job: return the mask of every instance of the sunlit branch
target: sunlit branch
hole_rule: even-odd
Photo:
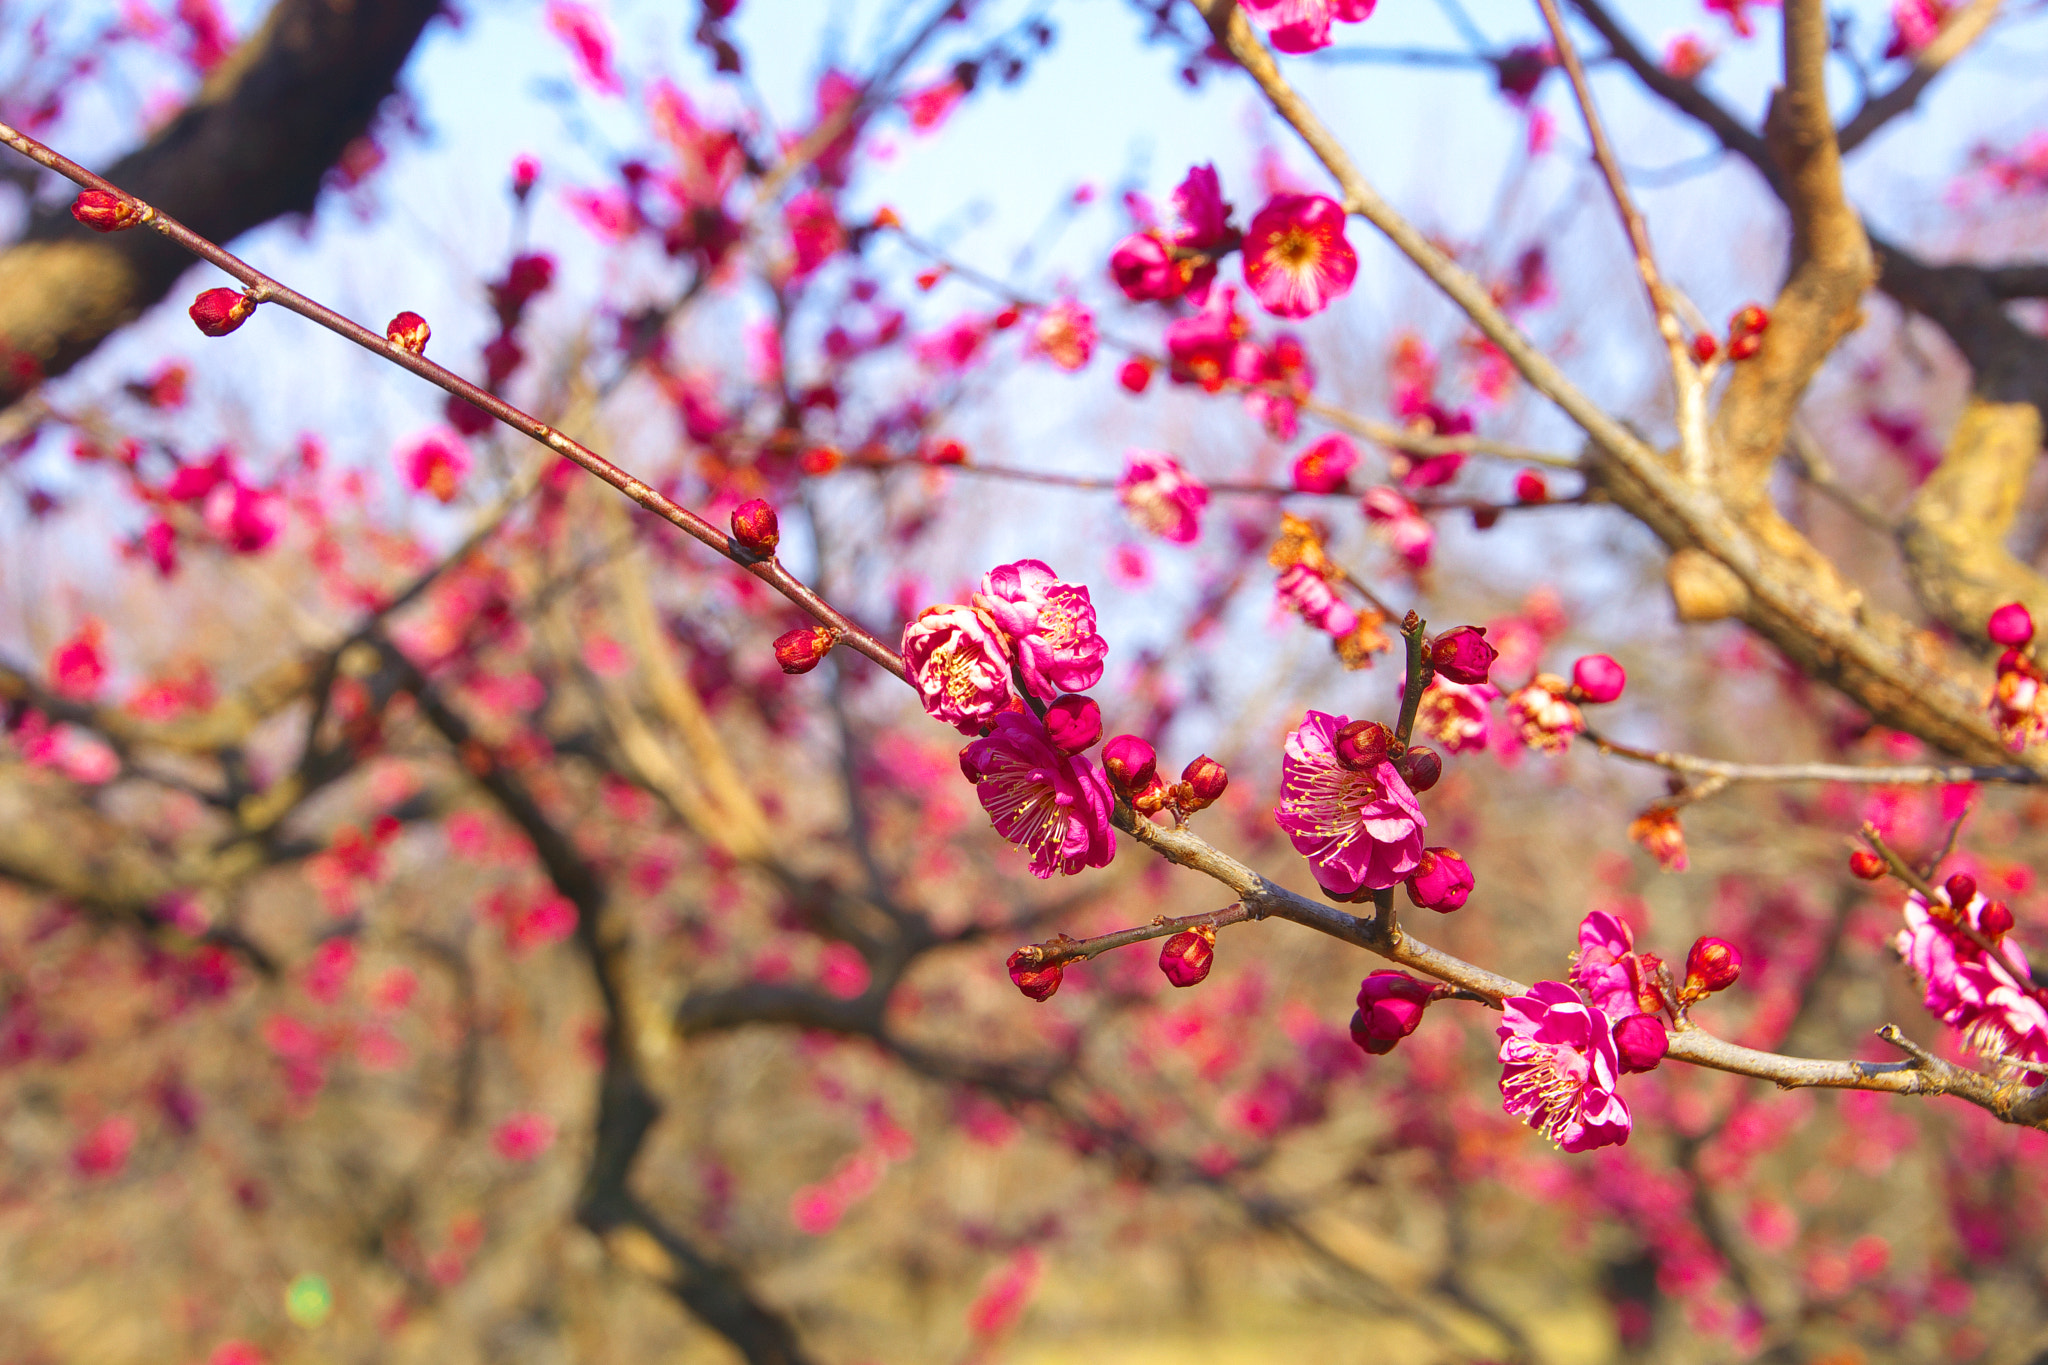
[[[1650,750],[1627,745],[1588,730],[1585,737],[1604,753],[1680,773],[1721,778],[1731,782],[1789,783],[1818,781],[1881,785],[1924,785],[1970,783],[2039,785],[2043,775],[2019,765],[1858,765],[1820,762],[1774,764],[1725,761],[1679,752]]]
[[[1914,107],[1921,95],[1949,64],[1961,56],[1987,32],[1999,15],[2004,0],[1973,0],[1963,8],[1947,13],[1934,39],[1913,57],[1911,70],[1890,88],[1866,99],[1839,131],[1836,137],[1842,154],[1847,155],[1896,117]]]

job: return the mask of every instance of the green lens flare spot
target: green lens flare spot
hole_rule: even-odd
[[[325,1277],[307,1272],[298,1276],[289,1285],[286,1292],[286,1312],[293,1322],[303,1328],[316,1328],[326,1321],[333,1311],[333,1294]]]

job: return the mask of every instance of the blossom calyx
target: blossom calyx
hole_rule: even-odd
[[[1651,1014],[1644,1013],[1630,1016],[1615,1022],[1613,1029],[1613,1038],[1619,1058],[1619,1070],[1624,1074],[1647,1072],[1656,1069],[1668,1051],[1668,1032],[1662,1020]]]
[[[1443,767],[1441,759],[1435,751],[1425,746],[1410,746],[1393,764],[1412,792],[1421,793],[1433,788],[1441,778]]]
[[[1426,848],[1415,871],[1407,879],[1405,883],[1410,900],[1416,907],[1448,914],[1463,907],[1475,885],[1475,879],[1467,863],[1454,850],[1447,848]]]
[[[1596,704],[1605,704],[1618,699],[1626,686],[1626,673],[1622,666],[1610,656],[1603,654],[1581,657],[1573,666],[1573,700]]]
[[[1207,755],[1201,755],[1184,767],[1181,783],[1175,794],[1176,802],[1184,812],[1192,812],[1207,808],[1222,796],[1228,785],[1228,775],[1223,765]]]
[[[1125,734],[1111,738],[1103,749],[1102,761],[1113,789],[1120,795],[1130,799],[1151,784],[1156,776],[1156,753],[1151,745],[1137,736]]]
[[[414,355],[422,355],[431,335],[431,328],[423,316],[411,311],[402,311],[393,317],[387,325],[386,335],[388,342]]]
[[[1438,675],[1466,686],[1486,684],[1491,665],[1497,657],[1497,650],[1484,639],[1485,627],[1462,625],[1436,636],[1428,645],[1428,658]]]
[[[1047,706],[1044,722],[1048,737],[1054,746],[1063,753],[1070,755],[1081,753],[1096,743],[1101,737],[1102,723],[1099,706],[1090,698],[1075,694],[1064,694]]]
[[[1041,966],[1036,949],[1019,949],[1011,954],[1006,963],[1011,980],[1027,998],[1040,1002],[1047,1000],[1059,989],[1063,976],[1063,967],[1058,964]]]
[[[774,643],[774,654],[784,674],[806,674],[817,666],[837,641],[840,635],[833,628],[822,626],[798,627],[778,637]]]
[[[1987,626],[1987,635],[1992,642],[2011,648],[2025,648],[2034,636],[2034,624],[2028,608],[2023,603],[2013,602],[2001,606],[1991,613]]]
[[[1848,862],[1850,873],[1859,879],[1867,881],[1877,881],[1886,875],[1887,865],[1880,856],[1868,849],[1856,849],[1850,853]]]
[[[1684,993],[1695,998],[1723,990],[1733,985],[1740,976],[1742,961],[1740,952],[1727,941],[1712,937],[1702,937],[1694,943],[1687,956]]]
[[[733,539],[741,549],[758,558],[769,558],[773,556],[779,543],[779,524],[776,512],[772,505],[761,499],[753,499],[741,504],[731,512],[730,522]]]
[[[1357,719],[1340,728],[1333,737],[1333,750],[1339,765],[1350,771],[1367,771],[1388,760],[1394,741],[1393,733],[1381,723]]]
[[[1434,983],[1426,982],[1400,971],[1380,970],[1370,974],[1362,981],[1357,998],[1357,1009],[1350,1022],[1351,1037],[1361,1049],[1372,1055],[1383,1055],[1391,1051],[1398,1042],[1416,1031],[1427,1005],[1436,997],[1438,989]]]
[[[188,314],[201,332],[210,337],[224,336],[240,327],[254,311],[257,302],[243,291],[222,287],[202,291],[188,310]]]
[[[86,190],[78,196],[71,207],[72,216],[83,225],[101,233],[125,230],[148,222],[155,216],[154,210],[139,202],[108,191]]]
[[[1192,987],[1206,979],[1213,964],[1216,932],[1213,926],[1201,925],[1193,929],[1181,931],[1167,938],[1162,948],[1159,960],[1160,968],[1172,985],[1178,988]]]

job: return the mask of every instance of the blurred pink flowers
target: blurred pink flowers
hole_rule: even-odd
[[[1284,194],[1275,196],[1253,219],[1243,242],[1245,279],[1266,310],[1280,317],[1301,318],[1315,314],[1349,291],[1357,271],[1357,256],[1344,237],[1345,213],[1339,204],[1323,196]]]
[[[1298,54],[1316,51],[1332,44],[1331,25],[1333,21],[1352,23],[1363,22],[1374,12],[1377,0],[1244,0],[1243,7],[1254,21],[1266,30],[1275,48],[1282,52]]]
[[[1959,913],[1944,905],[1933,907],[1916,891],[1909,892],[1903,909],[1906,926],[1895,936],[1897,950],[1924,984],[1924,1007],[1956,1030],[1979,1052],[2031,1062],[2048,1062],[2048,1012],[2038,992],[2024,989],[2003,965],[1960,930],[1963,923],[1982,933],[1986,898],[1976,894]],[[2019,944],[2007,936],[2001,944],[2004,955],[2021,971],[2032,975],[2031,965]]]
[[[1186,544],[1196,539],[1200,532],[1200,515],[1210,498],[1207,487],[1187,472],[1172,455],[1162,452],[1134,450],[1127,452],[1125,470],[1117,485],[1120,499],[1135,525],[1176,543]]]

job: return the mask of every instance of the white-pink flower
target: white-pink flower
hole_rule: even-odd
[[[971,606],[950,604],[926,608],[904,631],[901,650],[908,676],[929,715],[973,736],[1011,702],[1009,645],[1003,634]]]

